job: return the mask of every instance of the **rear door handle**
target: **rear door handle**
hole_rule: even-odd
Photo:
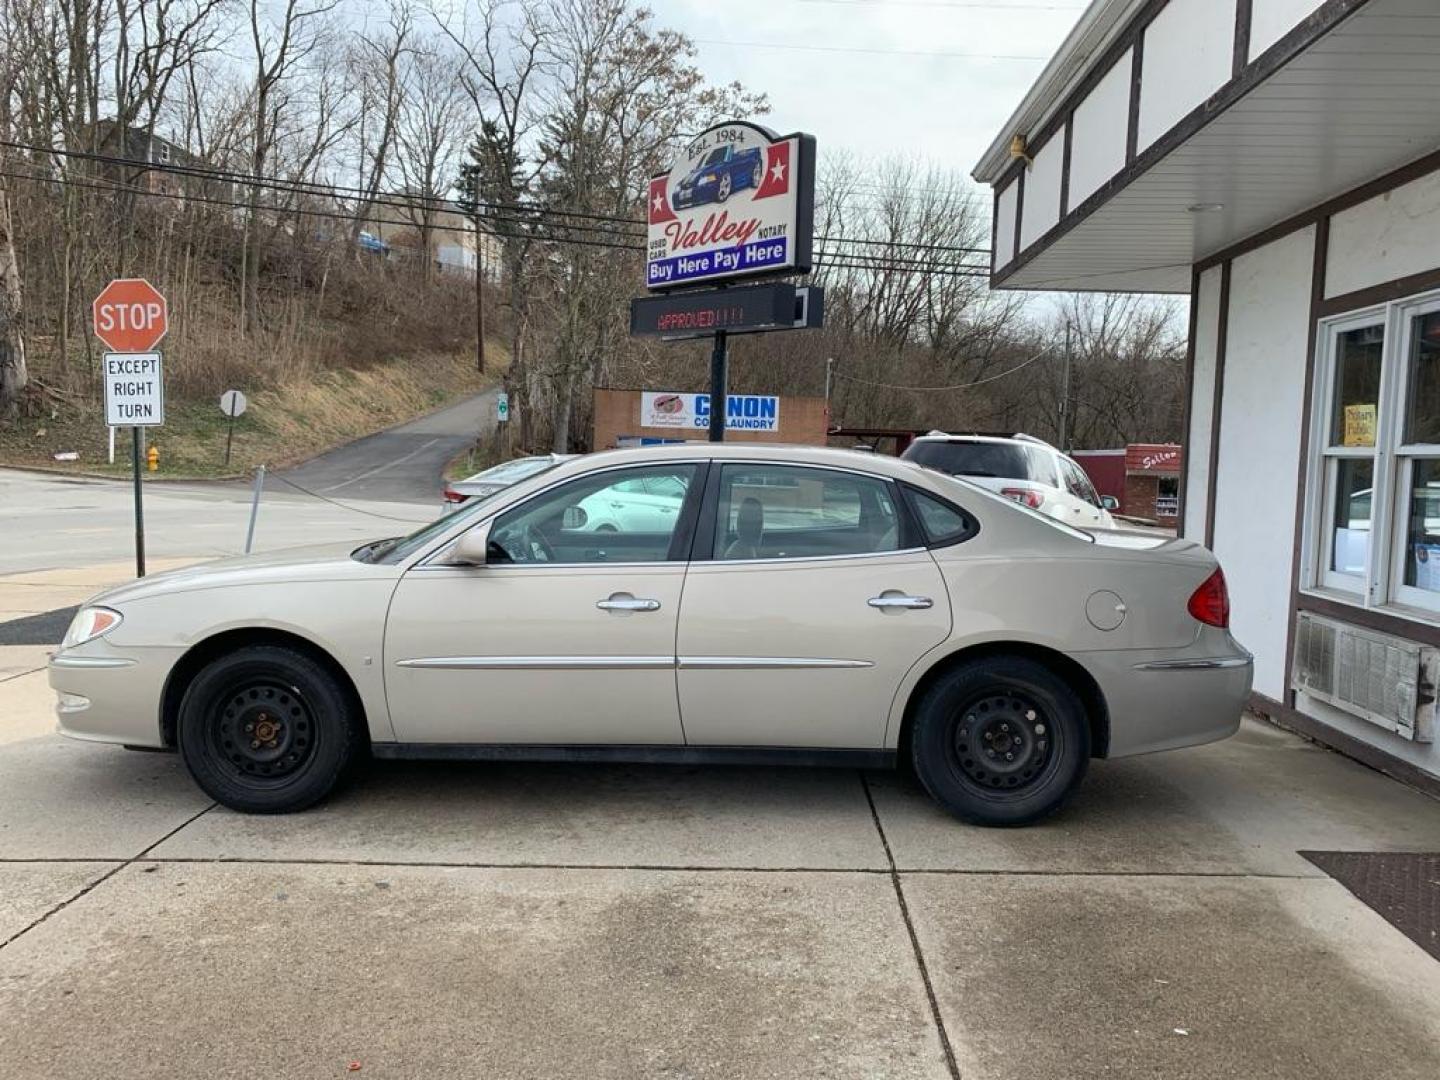
[[[933,600],[928,597],[901,595],[883,595],[870,598],[867,602],[869,606],[878,609],[929,609],[933,607]]]
[[[661,608],[661,601],[654,599],[637,598],[627,594],[621,594],[617,593],[606,599],[597,601],[596,608],[605,611],[634,612],[647,612],[656,611]]]

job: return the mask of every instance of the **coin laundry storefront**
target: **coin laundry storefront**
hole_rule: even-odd
[[[1234,634],[1256,654],[1254,707],[1275,719],[1403,778],[1432,787],[1440,777],[1434,700],[1440,676],[1440,3],[1419,0],[1097,0],[1086,12],[974,171],[994,192],[994,283],[998,288],[1188,293],[1191,299],[1184,461],[1179,484],[1181,533],[1212,546],[1230,579]]]

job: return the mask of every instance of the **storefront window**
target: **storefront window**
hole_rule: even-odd
[[[1409,517],[1405,560],[1404,585],[1440,595],[1440,459],[1419,459],[1412,462],[1411,473]]]
[[[1335,338],[1335,388],[1330,439],[1331,445],[1353,447],[1374,447],[1384,344],[1384,325],[1372,325],[1341,332]]]
[[[1408,403],[1404,442],[1408,444],[1440,444],[1440,312],[1416,316],[1412,322],[1408,385]]]
[[[1311,539],[1307,556],[1307,584],[1339,593],[1364,606],[1400,605],[1440,616],[1440,295],[1392,304],[1367,314],[1334,320],[1324,326],[1317,375],[1316,419],[1326,436],[1312,451]]]

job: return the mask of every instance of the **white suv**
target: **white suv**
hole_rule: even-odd
[[[1011,437],[948,434],[935,431],[915,439],[901,456],[921,465],[964,478],[1064,522],[1081,527],[1114,529],[1115,523],[1087,475],[1075,461],[1044,441],[1021,433]]]

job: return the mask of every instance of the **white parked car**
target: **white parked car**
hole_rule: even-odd
[[[932,432],[914,439],[901,457],[964,478],[1064,522],[1085,528],[1115,528],[1115,521],[1080,464],[1043,440],[1023,434],[1007,437]]]
[[[232,559],[148,577],[101,594],[80,610],[50,665],[61,731],[78,738],[179,751],[201,788],[226,806],[250,812],[296,811],[324,797],[365,753],[378,757],[836,764],[875,767],[906,763],[943,807],[969,822],[1019,825],[1056,810],[1078,786],[1092,757],[1119,757],[1203,743],[1233,734],[1250,687],[1252,658],[1229,634],[1226,582],[1212,554],[1194,541],[1075,529],[967,482],[890,457],[814,448],[694,443],[587,455],[550,470],[400,538]],[[681,492],[677,510],[615,511],[605,532],[591,524],[614,501],[669,497]]]
[[[487,498],[523,480],[546,471],[572,455],[550,454],[521,457],[503,462],[461,480],[451,482],[444,488],[443,497],[447,504],[458,505],[473,499]]]

